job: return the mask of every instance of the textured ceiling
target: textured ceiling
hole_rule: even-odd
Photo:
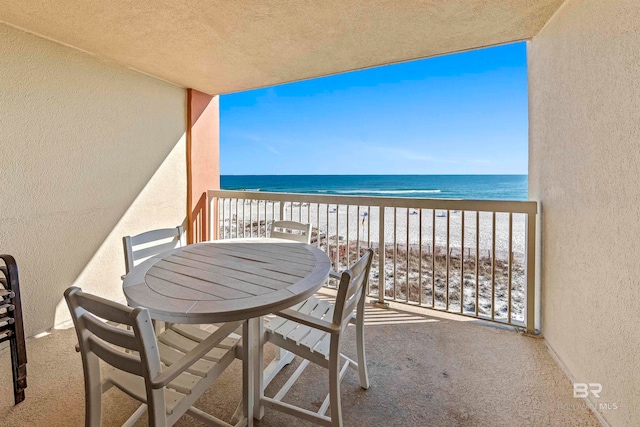
[[[80,49],[185,87],[191,87],[212,94],[227,93],[380,65],[531,38],[542,28],[564,0],[231,0],[78,0],[71,1],[0,0],[0,21]]]

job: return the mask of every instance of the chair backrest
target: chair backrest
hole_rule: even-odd
[[[66,289],[64,295],[73,320],[82,357],[86,385],[100,388],[100,372],[98,358],[118,369],[144,378],[147,385],[147,400],[155,405],[162,405],[163,411],[165,403],[163,394],[159,396],[157,392],[150,387],[151,378],[155,378],[161,371],[161,362],[153,326],[148,310],[144,308],[132,308],[83,292],[78,286]],[[107,323],[109,321],[132,327],[129,330],[118,328]],[[125,352],[130,349],[134,352]]]
[[[177,227],[153,230],[149,231],[133,236],[127,236],[123,237],[126,273],[128,273],[135,266],[145,260],[162,252],[180,247],[184,245],[184,231],[182,226]]]
[[[305,224],[293,221],[274,221],[271,226],[270,237],[291,240],[309,244],[311,240],[311,224]]]
[[[365,294],[372,262],[373,258],[373,249],[367,249],[364,255],[349,269],[342,272],[337,294],[333,317],[333,323],[346,327],[347,322],[343,322],[353,311],[356,305],[358,305],[358,315],[363,317],[364,309]]]

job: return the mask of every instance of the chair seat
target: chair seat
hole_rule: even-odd
[[[110,382],[118,388],[127,394],[143,403],[147,403],[145,384],[144,378],[110,367],[105,371],[105,382]],[[165,394],[166,410],[167,414],[172,414],[174,409],[183,399],[188,393],[181,393],[175,390],[170,389],[174,382],[172,382],[165,390]],[[178,381],[179,376],[175,381]]]
[[[160,356],[162,363],[168,366],[176,362],[186,353],[190,351],[216,331],[218,327],[214,325],[207,325],[207,329],[202,329],[194,325],[178,324],[172,324],[169,329],[165,330],[157,337]],[[191,373],[195,375],[203,376],[213,368],[215,364],[219,364],[228,360],[232,361],[235,356],[235,351],[241,339],[240,335],[232,333],[202,358],[191,366],[187,372]]]
[[[226,368],[235,358],[235,349],[241,337],[236,334],[231,334],[202,358],[190,366],[187,370],[169,383],[165,389],[166,414],[172,414],[175,407],[212,373],[216,376]],[[210,336],[218,327],[209,325],[207,331],[193,325],[174,324],[157,336],[160,359],[164,368],[178,362],[184,355]],[[126,393],[142,402],[146,403],[146,392],[144,378],[110,367],[105,372],[106,382],[110,382]]]
[[[313,353],[321,354],[324,358],[328,360],[329,347],[330,341],[330,334],[300,323],[280,317],[276,317],[265,325],[265,332],[275,335],[288,341],[291,341]],[[302,303],[291,308],[296,311],[314,317],[314,318],[331,322],[335,306],[333,303],[326,300],[322,300],[312,296]]]

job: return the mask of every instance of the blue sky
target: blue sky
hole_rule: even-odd
[[[393,65],[221,96],[220,102],[221,130],[221,173],[225,175],[298,174],[527,174],[528,151],[527,74],[525,42]]]

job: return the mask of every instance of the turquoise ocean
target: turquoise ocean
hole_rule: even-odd
[[[232,190],[341,195],[422,198],[437,198],[491,200],[513,200],[522,201],[528,199],[528,175],[221,175],[221,189]]]

